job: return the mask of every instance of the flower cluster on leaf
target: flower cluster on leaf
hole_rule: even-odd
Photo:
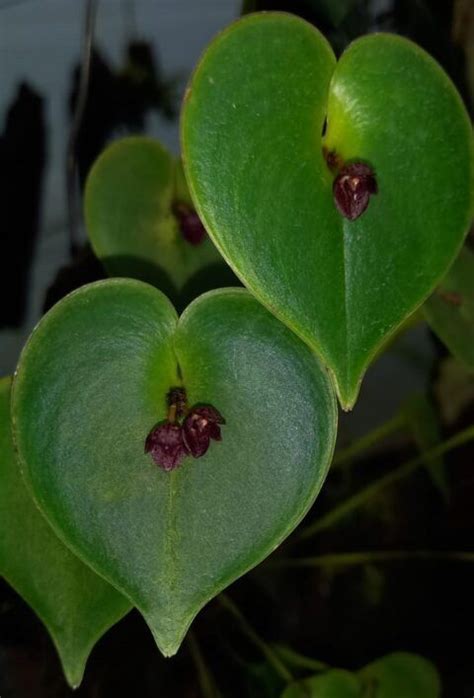
[[[145,440],[145,453],[149,453],[157,466],[166,471],[171,471],[179,467],[186,456],[201,457],[207,453],[211,440],[222,441],[221,430],[220,426],[225,424],[225,420],[218,410],[210,405],[196,405],[190,409],[187,408],[186,391],[182,388],[172,388],[168,394],[168,418],[153,427]]]

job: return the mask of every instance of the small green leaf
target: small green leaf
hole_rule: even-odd
[[[334,669],[302,681],[296,682],[287,687],[281,698],[440,698],[441,692],[441,685],[438,673],[433,664],[421,656],[403,652],[397,652],[385,656],[371,663],[356,673],[352,673],[339,669]]]
[[[352,43],[338,62],[324,37],[308,23],[286,14],[266,13],[246,16],[219,35],[204,54],[189,87],[182,117],[182,141],[188,183],[200,217],[222,254],[256,297],[310,345],[331,369],[342,406],[348,410],[355,403],[363,375],[381,345],[427,297],[445,273],[456,254],[468,229],[472,208],[473,155],[471,126],[461,99],[447,76],[425,51],[404,38],[387,34],[371,34]],[[355,160],[369,165],[374,172],[379,193],[370,196],[367,210],[354,221],[341,216],[335,204],[332,188],[338,168]]]
[[[444,343],[452,354],[470,369],[474,371],[474,253],[465,246],[436,291],[423,306],[426,319],[433,330]]]
[[[20,475],[19,465],[14,452],[11,434],[10,413],[10,378],[0,379],[0,573],[33,609],[46,626],[58,651],[67,680],[73,688],[80,684],[87,659],[93,647],[100,637],[130,609],[130,603],[86,566],[62,544],[41,514],[28,493]]]
[[[178,297],[186,284],[199,272],[212,265],[226,266],[213,244],[207,236],[198,244],[192,244],[185,239],[173,209],[176,204],[192,204],[180,161],[176,161],[159,142],[146,137],[134,136],[115,141],[103,152],[94,165],[88,177],[85,194],[85,216],[88,233],[94,251],[104,264],[109,275],[136,278],[153,284],[173,297]]]
[[[374,698],[441,698],[441,685],[438,673],[434,665],[423,657],[413,654],[402,652],[397,652],[388,655],[364,667],[358,674],[366,686],[370,686],[372,693],[367,694]]]
[[[96,570],[124,593],[145,617],[164,655],[175,653],[195,614],[217,593],[266,557],[294,529],[314,500],[325,478],[334,448],[337,414],[331,383],[309,348],[242,289],[212,292],[192,303],[178,321],[174,308],[159,291],[138,281],[115,279],[86,286],[64,299],[45,316],[25,347],[17,370],[13,394],[13,411],[17,445],[26,477],[43,511],[59,535]],[[154,425],[166,417],[166,394],[182,381],[190,404],[210,403],[226,418],[221,442],[213,442],[204,458],[186,458],[180,468],[168,473],[160,469],[144,451],[145,439]]]
[[[282,698],[361,698],[361,683],[355,675],[347,671],[339,669],[333,669],[325,673],[293,684],[286,688],[281,697]],[[397,698],[402,698],[402,694]]]

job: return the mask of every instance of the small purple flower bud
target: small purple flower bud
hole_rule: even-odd
[[[196,458],[203,456],[208,450],[211,438],[217,441],[222,441],[220,425],[225,424],[225,420],[219,412],[213,407],[208,405],[194,407],[183,422],[183,438],[186,446],[192,455]]]
[[[182,235],[187,242],[193,245],[197,245],[201,244],[206,236],[206,231],[198,215],[194,209],[186,203],[180,202],[176,202],[173,206],[173,212],[177,219]]]
[[[352,163],[342,167],[333,184],[333,195],[336,206],[340,213],[346,218],[352,221],[360,217],[367,207],[369,203],[370,196],[378,191],[377,184],[373,170],[366,163]]]
[[[189,453],[183,439],[183,431],[180,425],[166,421],[158,424],[154,427],[148,435],[145,442],[145,453],[150,453],[155,464],[167,472],[175,469],[179,467],[182,461]]]

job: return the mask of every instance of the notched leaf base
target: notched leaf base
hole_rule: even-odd
[[[335,398],[327,372],[320,366],[312,351],[249,294],[241,289],[211,292],[193,302],[179,318],[167,299],[157,290],[136,280],[114,279],[86,286],[62,300],[42,320],[25,347],[16,373],[13,406],[16,439],[26,478],[48,520],[75,553],[126,596],[143,615],[164,655],[174,654],[195,614],[215,595],[270,554],[297,525],[315,499],[324,480],[333,454],[337,417]],[[159,428],[151,431],[144,454],[144,440],[156,420]],[[155,454],[161,469],[150,461]],[[187,457],[177,466],[185,448]]]
[[[363,375],[388,337],[422,304],[448,269],[468,229],[472,210],[473,154],[471,123],[461,100],[448,77],[428,54],[407,39],[389,34],[370,34],[351,43],[338,61],[324,37],[310,25],[294,16],[273,12],[249,15],[230,26],[210,45],[194,73],[182,115],[182,143],[188,183],[196,207],[210,236],[253,294],[316,351],[332,372],[341,404],[347,410],[354,405]],[[369,166],[372,172],[353,169]]]

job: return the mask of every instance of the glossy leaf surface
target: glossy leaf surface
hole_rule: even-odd
[[[213,291],[194,302],[179,319],[170,303],[156,288],[131,280],[110,280],[84,287],[61,302],[41,321],[22,354],[15,383],[13,405],[18,447],[28,481],[51,524],[78,554],[127,596],[144,615],[163,654],[174,654],[194,616],[209,599],[268,555],[292,531],[313,502],[324,480],[332,455],[336,429],[336,406],[329,379],[308,347],[244,290]],[[186,458],[179,469],[164,473],[143,450],[149,430],[166,416],[166,394],[182,378],[189,404],[211,403],[225,418],[221,442],[212,442],[206,455],[200,459]]]
[[[469,369],[474,370],[474,253],[465,246],[434,294],[430,297],[423,307],[426,318],[431,327],[452,353],[457,358]]]
[[[59,539],[36,507],[20,475],[20,468],[13,447],[10,418],[10,378],[0,379],[0,573],[31,607],[47,627],[57,649],[69,684],[75,688],[81,681],[87,659],[94,645],[102,635],[130,609],[130,603],[106,582],[76,557]]]
[[[426,53],[406,39],[386,34],[373,34],[351,43],[337,64],[329,44],[312,26],[291,15],[267,13],[248,16],[221,33],[206,51],[191,81],[182,117],[182,145],[190,189],[200,215],[217,246],[250,290],[273,312],[318,352],[333,373],[342,406],[347,409],[354,405],[362,376],[382,343],[425,300],[456,255],[468,227],[472,205],[472,133],[464,106],[449,79]],[[338,213],[333,197],[333,184],[338,168],[353,161],[367,163],[375,173],[378,193],[371,195],[367,210],[351,222]]]

